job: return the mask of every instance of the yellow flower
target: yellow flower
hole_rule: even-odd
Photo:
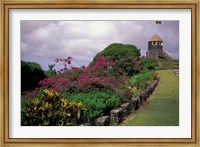
[[[45,108],[48,108],[49,105],[47,101],[45,104]]]
[[[34,100],[33,101],[34,106],[37,106],[39,102],[38,98],[37,98]]]
[[[52,97],[54,96],[53,92],[47,89],[43,90],[43,91],[47,96]]]
[[[54,93],[56,94],[54,95],[59,96],[59,93],[57,92]]]
[[[78,109],[79,108],[82,107],[83,104],[80,102],[78,103],[77,104]]]
[[[65,107],[68,105],[68,101],[64,98],[59,99],[61,100],[62,104],[62,105],[60,106]]]
[[[37,108],[37,107],[36,105],[34,108],[34,112]]]
[[[129,91],[133,93],[137,91],[137,87],[126,87],[131,90]]]
[[[80,112],[81,114],[80,108],[81,108],[83,104],[80,102],[78,103],[77,104],[77,118],[80,119]]]

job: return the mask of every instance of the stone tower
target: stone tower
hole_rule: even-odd
[[[146,58],[159,59],[159,58],[168,59],[172,59],[172,57],[166,53],[163,49],[163,40],[156,34],[154,34],[150,39],[148,42],[148,51],[146,53]]]

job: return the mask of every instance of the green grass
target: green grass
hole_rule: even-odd
[[[157,90],[151,97],[148,101],[150,102],[142,108],[137,111],[134,115],[134,119],[131,119],[124,124],[122,122],[122,125],[135,126],[178,126],[179,124],[179,85],[178,80],[175,76],[173,72],[173,70],[160,70],[162,71],[158,71],[158,72],[160,76],[160,82],[159,86]]]

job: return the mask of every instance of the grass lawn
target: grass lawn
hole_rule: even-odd
[[[147,105],[145,105],[139,109],[136,113],[130,114],[130,116],[123,122],[119,125],[136,126],[178,126],[179,124],[179,84],[178,80],[175,76],[173,70],[162,70],[160,71],[156,71],[159,73],[160,77],[160,82],[159,86],[152,96],[148,99]]]

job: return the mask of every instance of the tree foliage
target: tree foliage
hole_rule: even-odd
[[[139,62],[139,63],[143,70],[147,69],[148,70],[155,70],[157,67],[157,60],[155,59],[151,59],[143,58],[145,59],[141,59]]]
[[[102,51],[96,54],[93,60],[94,63],[98,57],[103,56],[107,58],[108,60],[112,60],[114,61],[118,60],[122,58],[126,58],[124,59],[131,57],[129,56],[133,56],[136,60],[138,60],[141,54],[140,53],[140,48],[139,50],[136,46],[128,44],[114,43],[112,44],[111,44]]]
[[[21,61],[21,91],[24,92],[26,90],[33,89],[38,85],[39,81],[45,78],[44,72],[41,67],[38,63],[31,62]]]
[[[141,54],[140,53],[140,49],[133,45],[117,43],[113,43],[107,47],[102,51],[96,54],[91,64],[95,64],[97,59],[97,58],[102,56],[106,58],[107,61],[113,60],[112,61],[116,62],[116,66],[114,70],[114,72],[119,72],[122,74],[128,75],[130,76],[133,74],[138,72],[138,66],[136,66],[137,62],[136,61],[134,65],[133,62],[133,60],[138,61]]]

